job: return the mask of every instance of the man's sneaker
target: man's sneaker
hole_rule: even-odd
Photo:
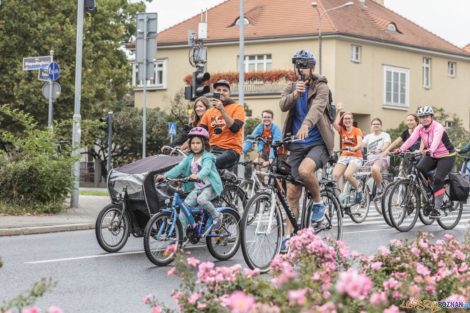
[[[433,219],[437,219],[440,218],[440,214],[438,210],[434,208],[431,211],[430,215],[428,216]]]
[[[324,204],[322,203],[317,203],[313,205],[313,211],[311,219],[312,222],[318,222],[322,220],[324,216],[325,208]]]
[[[356,192],[356,197],[355,199],[356,203],[361,203],[363,199],[363,195],[362,191],[358,190]]]
[[[291,237],[286,237],[282,242],[281,246],[280,253],[287,253],[288,251],[286,243],[287,243],[287,242],[290,238]]]
[[[222,214],[219,212],[218,211],[213,219],[212,226],[212,230],[217,230],[221,228],[222,226]]]

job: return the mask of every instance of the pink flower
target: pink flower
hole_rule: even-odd
[[[147,295],[147,296],[143,298],[142,302],[145,304],[152,298],[152,294],[151,294]]]
[[[191,304],[195,304],[200,297],[201,297],[200,294],[196,293],[194,293],[188,298],[188,302]]]
[[[392,306],[384,310],[383,313],[397,313],[399,312],[399,308],[397,306],[393,305]]]
[[[403,296],[401,293],[395,290],[392,295],[393,298],[397,299],[401,299]]]
[[[455,237],[453,235],[449,234],[445,234],[444,237],[445,240],[450,241],[454,239]]]
[[[370,278],[363,274],[360,274],[356,271],[351,269],[346,272],[339,273],[339,278],[336,284],[336,290],[340,293],[347,293],[350,297],[355,298],[361,300],[365,299],[366,296],[370,290],[372,286],[372,282]]]
[[[254,297],[250,295],[246,295],[243,291],[237,291],[233,293],[229,296],[228,302],[228,306],[232,309],[232,313],[246,313],[250,311],[254,305],[255,301]]]
[[[244,269],[244,273],[247,278],[252,278],[250,277],[256,276],[260,274],[260,270],[257,268],[253,270],[246,268]]]
[[[297,305],[301,306],[305,305],[307,291],[306,289],[303,289],[299,290],[289,290],[288,293],[288,298],[291,305]]]
[[[420,252],[420,250],[415,246],[414,245],[411,249],[411,251],[414,255],[419,256]]]
[[[168,255],[175,253],[177,250],[177,245],[175,244],[171,244],[173,245],[169,245],[166,249],[164,253],[165,256]]]
[[[196,267],[200,262],[199,260],[193,257],[191,257],[187,259],[187,263],[193,267]]]
[[[198,303],[197,305],[197,309],[203,309],[207,307],[207,304],[203,303]]]
[[[153,307],[151,312],[154,313],[161,313],[162,311],[160,306],[155,306],[157,307]]]
[[[390,240],[390,242],[393,246],[400,247],[402,246],[402,242],[399,240],[394,239]]]
[[[62,309],[58,307],[52,306],[48,308],[47,312],[50,313],[63,313]]]
[[[420,292],[420,288],[414,284],[413,284],[409,286],[408,291],[411,296],[414,296],[419,294]]]
[[[424,276],[428,276],[430,274],[430,270],[425,266],[421,263],[417,263],[416,265],[417,273]]]
[[[385,291],[390,290],[388,289],[393,289],[395,290],[401,286],[401,283],[397,282],[393,277],[391,278],[383,283],[383,284]]]
[[[464,296],[455,294],[451,294],[450,296],[445,299],[444,299],[441,301],[455,302],[453,303],[458,302],[467,303],[467,299]]]
[[[379,270],[381,268],[382,264],[382,262],[375,262],[371,264],[371,268],[374,270]]]
[[[38,313],[40,312],[40,308],[36,307],[32,307],[28,309],[22,311],[22,313]]]
[[[389,249],[384,246],[380,246],[378,249],[383,255],[388,256],[390,253]]]
[[[387,301],[387,297],[385,292],[375,292],[371,295],[370,300],[371,304],[377,306],[383,304],[385,304]]]
[[[173,276],[175,271],[176,271],[176,267],[172,267],[167,273],[167,276]]]

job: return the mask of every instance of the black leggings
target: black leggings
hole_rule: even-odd
[[[211,146],[211,152],[215,155],[216,159],[216,164],[215,164],[217,169],[229,169],[233,167],[239,160],[240,156],[238,153],[233,150],[229,149],[225,149],[215,146]]]
[[[426,177],[428,178],[427,173],[435,168],[434,179],[433,192],[435,193],[439,191],[444,188],[444,180],[451,171],[455,163],[456,155],[452,156],[437,158],[433,158],[428,156],[424,156],[417,165],[418,170]]]

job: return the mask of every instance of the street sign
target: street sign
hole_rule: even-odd
[[[55,62],[53,62],[49,64],[48,68],[48,72],[50,79],[54,81],[58,79],[60,74],[60,70],[59,65]]]
[[[52,86],[52,98],[53,100],[57,99],[60,95],[61,91],[61,87],[59,83],[55,82],[53,82]],[[43,85],[42,92],[45,98],[48,99],[49,99],[50,89],[51,84],[48,82]]]
[[[169,135],[172,136],[176,135],[176,130],[177,128],[176,123],[169,123]]]
[[[48,70],[47,68],[40,68],[38,71],[38,80],[45,81],[49,81],[50,79],[49,75]]]
[[[49,65],[52,61],[52,56],[39,56],[37,57],[31,57],[23,58],[23,70],[37,70],[40,68],[45,68],[47,69]]]

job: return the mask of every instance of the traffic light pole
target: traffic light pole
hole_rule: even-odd
[[[107,171],[109,174],[109,171],[113,168],[112,163],[112,132],[113,132],[112,128],[113,116],[113,112],[108,112],[108,155],[107,160],[108,158],[107,165]]]
[[[80,155],[81,125],[80,105],[81,97],[81,87],[82,65],[82,42],[83,28],[84,6],[84,0],[78,0],[77,19],[77,30],[76,47],[75,90],[74,113],[73,117],[72,152],[73,157]],[[79,202],[79,190],[80,168],[80,160],[77,160],[73,166],[73,176],[74,181],[70,204],[72,208],[78,208]]]
[[[239,82],[238,86],[239,98],[239,103],[244,106],[244,72],[245,68],[244,63],[244,20],[244,0],[240,0],[240,18],[239,16],[240,21],[239,46]],[[238,176],[244,178],[244,175],[242,175],[244,168],[241,164],[238,167]],[[242,136],[244,139],[245,135],[246,117],[245,116],[244,126],[242,130]],[[244,161],[244,157],[243,153],[240,157],[240,161],[242,162]]]
[[[146,95],[147,75],[147,39],[148,35],[147,30],[147,22],[148,18],[146,14],[145,16],[144,23],[144,73],[143,94],[143,119],[142,148],[142,158],[146,158]]]

